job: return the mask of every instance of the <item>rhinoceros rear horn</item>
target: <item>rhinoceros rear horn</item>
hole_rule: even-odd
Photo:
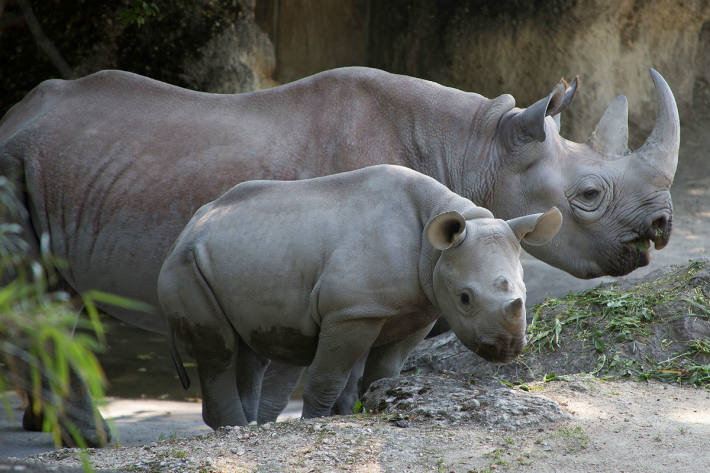
[[[549,115],[554,116],[559,130],[559,119],[558,115],[569,106],[575,96],[578,85],[578,78],[576,77],[570,86],[562,78],[548,96],[538,101],[520,113],[517,118],[521,131],[533,139],[540,142],[544,142],[546,138],[545,127],[545,117]]]
[[[677,167],[680,138],[680,128],[678,110],[672,91],[661,75],[653,69],[649,70],[655,86],[658,104],[656,120],[653,130],[642,146],[631,154],[633,156],[642,159],[650,164],[669,180],[669,184],[673,179]]]
[[[556,207],[552,207],[551,209],[544,213],[533,214],[515,218],[507,221],[507,223],[513,231],[517,238],[521,241],[534,246],[542,245],[550,241],[558,232],[562,223],[562,215]]]
[[[466,231],[466,221],[462,215],[455,211],[449,211],[438,215],[431,219],[427,224],[424,231],[427,239],[434,248],[442,251],[458,245],[465,239]]]
[[[609,105],[594,130],[588,142],[591,147],[604,156],[616,157],[625,155],[629,153],[628,144],[628,101],[624,95],[619,95]]]

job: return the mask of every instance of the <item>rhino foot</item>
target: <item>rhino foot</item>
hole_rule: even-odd
[[[106,421],[100,417],[101,429],[96,428],[93,418],[89,420],[90,412],[80,414],[81,419],[74,419],[64,418],[60,420],[62,446],[72,448],[82,446],[78,444],[71,432],[77,432],[83,441],[85,446],[90,448],[94,448],[106,446],[111,440],[111,435]],[[43,431],[44,416],[42,412],[35,414],[31,404],[26,409],[23,415],[22,426],[24,430],[28,431],[39,432]]]
[[[59,417],[60,435],[63,447],[79,447],[84,446],[92,448],[107,446],[111,439],[111,435],[108,425],[96,408],[83,382],[72,373],[71,379],[72,387],[72,399],[63,399],[64,413]],[[25,431],[43,432],[44,413],[41,409],[36,413],[34,408],[35,404],[33,397],[28,392],[27,397],[28,404],[23,414],[22,425]],[[48,393],[46,397],[52,397]]]
[[[23,429],[27,431],[38,432],[42,431],[42,427],[44,419],[42,412],[36,414],[34,411],[31,399],[30,398],[29,404],[26,408],[23,415],[22,424]]]

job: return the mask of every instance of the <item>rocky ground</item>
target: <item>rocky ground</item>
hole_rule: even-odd
[[[176,472],[217,471],[244,472],[340,472],[490,472],[494,471],[561,472],[589,471],[604,472],[707,472],[710,464],[710,391],[655,382],[607,381],[591,376],[571,376],[554,381],[530,383],[525,391],[518,388],[508,391],[505,403],[498,396],[488,398],[485,387],[455,385],[442,391],[442,399],[457,391],[471,393],[479,402],[473,404],[470,397],[448,397],[448,402],[459,402],[461,416],[438,415],[433,398],[425,402],[418,393],[408,398],[411,404],[421,403],[422,409],[395,408],[390,412],[305,421],[300,419],[261,426],[230,428],[189,439],[166,440],[139,447],[115,447],[91,451],[88,459],[95,468],[116,471]],[[62,450],[35,457],[31,461],[68,467],[80,465],[79,453],[74,450]],[[502,389],[488,386],[488,392]]]

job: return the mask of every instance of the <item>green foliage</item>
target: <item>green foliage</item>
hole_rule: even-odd
[[[119,16],[123,24],[128,25],[132,25],[134,24],[140,27],[144,25],[148,17],[157,16],[160,11],[156,3],[142,0],[133,0],[129,8],[125,9],[119,11]]]
[[[76,427],[66,420],[64,400],[71,395],[70,378],[76,376],[85,383],[94,400],[103,400],[104,375],[95,354],[103,349],[105,338],[96,303],[117,304],[124,307],[143,308],[124,299],[94,291],[73,300],[68,293],[51,289],[58,281],[57,269],[65,265],[50,255],[48,237],[41,238],[39,259],[29,257],[27,242],[22,240],[20,226],[15,223],[1,223],[0,228],[0,323],[0,395],[8,412],[12,416],[5,393],[10,388],[30,393],[33,398],[32,407],[37,415],[41,412],[43,417],[43,429],[52,433],[56,446],[61,444],[62,427],[71,435],[78,446],[86,446]],[[12,184],[7,179],[0,177],[0,221],[21,221],[25,216],[23,208],[15,199]],[[83,304],[89,317],[80,317],[78,308]],[[101,426],[99,410],[94,409],[96,425]]]
[[[353,414],[366,413],[366,411],[362,402],[360,401],[362,400],[357,400],[354,406],[353,407]]]
[[[87,384],[91,393],[98,399],[103,398],[103,373],[94,353],[99,350],[103,334],[96,310],[89,312],[89,320],[78,320],[77,311],[67,293],[47,289],[57,280],[53,270],[44,269],[56,267],[48,251],[48,242],[46,238],[42,240],[42,255],[39,261],[27,257],[27,245],[21,238],[19,224],[3,223],[0,227],[0,278],[5,284],[0,290],[0,383],[0,391],[4,393],[10,387],[31,393],[34,399],[33,408],[36,414],[43,413],[44,429],[52,432],[55,444],[61,445],[60,420],[63,414],[63,399],[70,394],[70,372],[78,373]],[[14,199],[12,184],[4,178],[0,182],[0,218],[7,219],[24,217],[22,207]],[[74,427],[65,423],[65,427],[79,446],[84,444]],[[84,332],[73,333],[77,328],[93,329],[96,337]]]
[[[688,281],[706,264],[702,262],[694,262],[686,267],[670,273],[660,279],[624,290],[606,286],[559,298],[547,299],[536,308],[532,322],[528,328],[529,342],[525,353],[536,352],[566,350],[565,343],[574,343],[595,351],[598,357],[593,373],[686,383],[698,386],[710,386],[710,365],[706,362],[710,353],[710,341],[706,338],[684,341],[660,340],[661,348],[674,350],[667,359],[662,360],[632,356],[642,346],[650,343],[654,331],[674,320],[689,317],[710,318],[710,301],[699,288],[689,288]],[[680,308],[672,315],[658,316],[656,309],[661,303],[670,303]]]

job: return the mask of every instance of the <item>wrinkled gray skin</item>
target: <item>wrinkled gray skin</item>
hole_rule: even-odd
[[[273,89],[238,95],[219,95],[194,92],[121,71],[104,71],[73,81],[49,80],[39,85],[5,115],[0,123],[0,174],[15,181],[18,197],[29,209],[29,217],[13,219],[23,226],[25,236],[37,251],[39,235],[48,234],[53,252],[71,264],[60,271],[66,283],[77,291],[98,289],[157,305],[157,275],[171,244],[196,210],[239,182],[255,179],[303,179],[385,162],[403,165],[433,177],[455,192],[507,219],[557,206],[565,217],[561,231],[548,245],[525,248],[541,259],[579,277],[625,274],[648,262],[650,240],[660,249],[669,239],[672,206],[669,191],[677,161],[679,125],[675,102],[667,84],[653,71],[660,111],[652,134],[641,149],[628,153],[625,98],[614,100],[586,145],[562,139],[555,121],[572,100],[577,81],[567,88],[561,83],[547,96],[526,109],[514,108],[514,99],[507,94],[491,99],[417,79],[366,68],[345,68],[328,71]],[[104,306],[106,312],[136,326],[165,333],[166,329],[162,316]]]
[[[263,371],[251,372],[240,358],[250,351],[252,357],[310,366],[305,380],[303,418],[328,415],[354,364],[367,353],[362,388],[383,377],[397,376],[407,355],[424,336],[441,313],[467,348],[492,361],[508,362],[525,347],[525,289],[520,261],[520,237],[542,245],[558,232],[562,216],[556,209],[506,222],[461,197],[433,179],[401,166],[380,165],[320,178],[297,181],[255,181],[239,184],[215,201],[200,208],[181,233],[162,267],[158,282],[159,300],[171,327],[197,361],[203,400],[203,417],[208,426],[245,425],[254,415],[251,388]]]

